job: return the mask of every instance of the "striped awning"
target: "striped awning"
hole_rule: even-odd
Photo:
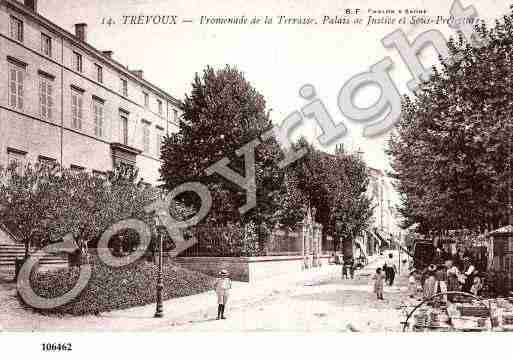
[[[367,254],[366,247],[360,238],[355,238],[355,244],[359,246],[359,247],[363,253],[366,258],[367,256]]]
[[[390,245],[392,244],[391,242],[384,233],[379,231],[378,229],[374,229],[374,231],[373,231],[378,238],[383,242],[385,242]]]
[[[383,245],[382,244],[382,242],[380,238],[374,233],[372,232],[374,231],[366,231],[368,235],[372,237],[378,242],[379,246]]]

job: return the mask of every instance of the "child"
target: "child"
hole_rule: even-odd
[[[408,279],[408,290],[410,294],[409,296],[410,298],[414,298],[416,296],[417,292],[417,288],[416,271],[414,270],[410,272],[410,275]]]
[[[374,277],[374,292],[376,293],[378,301],[379,300],[384,300],[383,295],[383,291],[385,276],[381,268],[376,268],[376,273]]]
[[[354,278],[355,271],[356,267],[354,261],[355,260],[351,260],[349,269],[349,272],[351,280],[355,279]]]
[[[471,287],[470,292],[477,297],[482,288],[482,285],[480,277],[476,276],[477,277],[474,277],[472,286]]]
[[[229,275],[227,270],[224,269],[218,273],[220,277],[215,284],[215,290],[217,294],[218,300],[218,313],[217,320],[221,319],[225,319],[224,312],[225,306],[229,296],[229,292],[232,286],[231,279],[227,276]]]
[[[342,279],[348,279],[348,267],[347,263],[344,262],[342,265]]]

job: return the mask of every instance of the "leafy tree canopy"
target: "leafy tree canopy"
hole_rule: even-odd
[[[460,36],[447,42],[452,56],[448,59],[440,59],[441,63],[429,81],[422,84],[414,96],[404,98],[401,119],[395,132],[390,138],[388,153],[391,157],[392,172],[398,192],[403,196],[400,212],[404,218],[404,228],[418,222],[418,232],[440,231],[459,228],[482,229],[486,226],[495,227],[507,222],[511,191],[511,150],[513,139],[512,123],[513,107],[512,73],[513,59],[513,17],[510,13],[496,22],[494,27],[488,29],[484,23],[476,27],[476,31],[485,42],[481,47],[473,46]]]

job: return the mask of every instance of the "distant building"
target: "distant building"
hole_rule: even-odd
[[[383,171],[379,169],[369,168],[370,180],[367,195],[372,201],[375,207],[373,217],[374,226],[381,231],[394,234],[401,231],[398,226],[398,220],[399,214],[394,206],[393,189],[390,179],[385,175]]]
[[[64,166],[80,171],[87,170],[101,175],[119,163],[138,167],[140,176],[148,183],[158,183],[160,163],[160,145],[164,135],[178,131],[178,120],[181,115],[181,102],[144,79],[142,70],[132,71],[114,60],[112,51],[98,51],[87,42],[87,24],[76,24],[74,35],[38,14],[37,9],[37,0],[26,0],[22,3],[14,0],[2,0],[0,4],[0,72],[4,77],[0,84],[0,164],[4,166],[12,161],[23,165],[29,162],[44,161],[58,161]]]
[[[397,241],[399,233],[403,231],[398,227],[399,216],[396,209],[394,208],[393,189],[390,180],[381,169],[369,168],[370,182],[368,187],[367,196],[371,199],[374,209],[371,223],[372,231],[367,236],[369,243],[376,242],[372,240],[376,238],[376,233],[379,237],[377,242],[381,242],[382,239],[387,240],[393,235]],[[369,244],[368,246],[374,246]]]

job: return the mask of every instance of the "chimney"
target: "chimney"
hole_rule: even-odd
[[[36,12],[37,12],[37,6],[38,0],[24,0],[24,5],[30,9],[31,11]]]
[[[109,50],[104,50],[106,51],[102,51],[102,52],[106,57],[111,58],[112,58],[113,54],[113,51]]]
[[[131,70],[130,72],[137,77],[141,79],[143,78],[143,70]]]
[[[80,24],[75,24],[75,36],[80,40],[84,42],[88,41],[87,40],[87,24],[85,23],[78,23]]]

